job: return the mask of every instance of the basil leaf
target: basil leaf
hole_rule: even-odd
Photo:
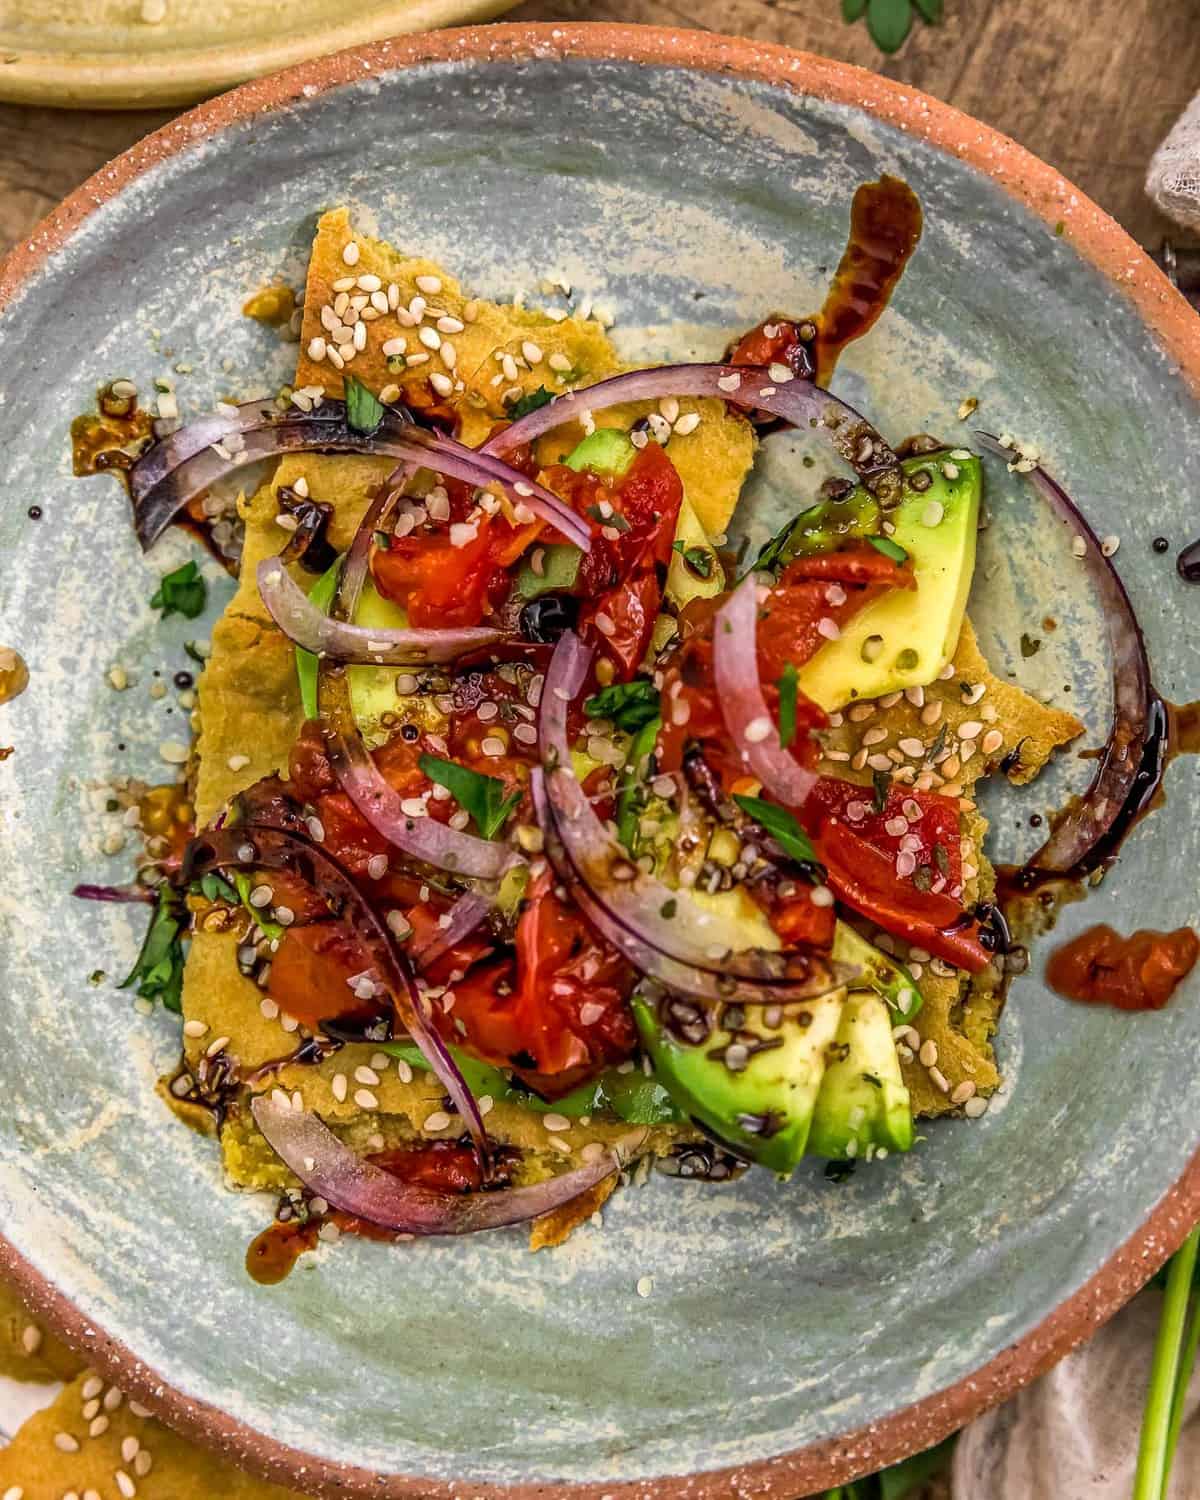
[[[285,930],[282,925],[267,919],[263,910],[252,905],[249,898],[253,888],[249,874],[243,871],[234,871],[234,878],[237,889],[237,898],[247,912],[269,941],[277,941],[281,939]]]
[[[712,551],[700,545],[688,545],[681,539],[672,543],[672,549],[680,555],[689,569],[698,577],[706,580],[712,577],[715,561]]]
[[[813,845],[793,814],[786,809],[757,797],[735,794],[733,800],[745,813],[764,828],[786,853],[819,879],[824,879],[824,870],[819,862]]]
[[[864,14],[867,6],[867,0],[842,0],[842,12],[843,20],[847,23],[857,22]]]
[[[424,753],[419,758],[418,767],[429,779],[446,788],[464,809],[470,813],[482,837],[492,839],[499,833],[512,810],[520,802],[521,792],[515,792],[505,799],[503,781],[447,760]]]
[[[939,24],[943,17],[943,0],[913,0],[917,10],[925,21],[930,24]]]
[[[215,872],[209,872],[203,876],[199,884],[201,894],[210,902],[224,901],[230,904],[237,904],[239,898],[237,893],[224,878]]]
[[[866,538],[869,544],[882,554],[898,564],[902,564],[908,559],[909,555],[907,551],[888,537],[881,535],[871,535]]]
[[[570,543],[555,543],[533,548],[533,552],[542,551],[541,571],[535,573],[530,556],[524,560],[516,580],[516,591],[523,598],[532,599],[549,592],[568,592],[576,582],[582,558],[581,550]]]
[[[193,560],[161,578],[159,587],[150,600],[151,607],[160,608],[164,619],[174,613],[178,613],[189,619],[194,619],[203,612],[206,601],[206,583],[200,575],[197,563]]]
[[[550,403],[554,394],[543,386],[539,386],[536,390],[528,392],[514,400],[506,409],[506,415],[514,421]]]
[[[797,731],[798,673],[795,664],[790,662],[785,665],[778,683],[780,697],[779,710],[779,741],[782,748],[789,748],[795,740]]]
[[[189,920],[181,893],[165,882],[158,889],[155,910],[133,968],[118,988],[124,989],[136,984],[138,997],[159,1001],[167,1009],[180,1014],[184,956],[182,937]]]
[[[471,1093],[477,1098],[486,1095],[496,1100],[507,1099],[513,1091],[511,1082],[507,1075],[494,1067],[469,1056],[456,1047],[450,1046],[449,1051]],[[412,1067],[421,1071],[429,1071],[429,1063],[415,1043],[383,1042],[373,1045],[382,1052],[407,1062]]]
[[[616,802],[617,839],[631,855],[635,855],[641,814],[646,802],[645,783],[641,774],[642,765],[653,754],[661,723],[657,714],[637,730],[630,743],[625,763],[620,774]]]
[[[585,702],[585,711],[590,717],[611,719],[621,730],[634,734],[659,715],[659,692],[649,680],[637,679],[631,682],[610,685]]]
[[[373,435],[382,423],[385,413],[385,408],[375,395],[353,375],[344,376],[344,387],[346,423],[351,430],[366,436]]]

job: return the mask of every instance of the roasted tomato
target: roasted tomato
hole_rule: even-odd
[[[822,816],[838,816],[859,837],[892,860],[898,876],[936,894],[945,892],[954,897],[961,895],[962,875],[959,808],[956,799],[891,784],[881,807],[870,789],[835,778],[822,776],[812,796]]]
[[[349,982],[372,967],[370,959],[341,923],[331,918],[289,928],[271,962],[266,988],[283,1012],[313,1029],[328,1019],[369,1019],[380,1010],[376,1002],[359,1000]]]
[[[473,523],[474,535],[455,546],[453,526],[467,523],[452,523],[451,531],[392,536],[372,550],[371,569],[378,591],[406,609],[411,625],[416,628],[468,627],[476,625],[506,597],[510,585],[507,570],[540,532],[541,522],[513,528],[503,518],[482,516]]]

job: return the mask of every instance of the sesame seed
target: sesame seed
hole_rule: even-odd
[[[15,1485],[7,1488],[3,1493],[2,1500],[23,1500],[24,1494],[23,1486]]]
[[[400,1081],[405,1084],[410,1084],[413,1080],[413,1071],[411,1066],[405,1059],[399,1058],[396,1061],[396,1069],[397,1075]]]
[[[868,746],[882,743],[887,740],[889,732],[885,726],[875,726],[863,732],[861,740],[861,745]]]
[[[21,1342],[24,1352],[29,1355],[36,1354],[43,1341],[43,1332],[37,1325],[30,1323],[25,1326],[21,1335]]]
[[[323,337],[317,336],[311,339],[307,349],[308,357],[315,362],[320,362],[325,359],[327,350],[327,342]]]
[[[776,385],[785,384],[792,380],[794,374],[789,367],[779,362],[772,362],[768,368],[768,376]]]
[[[964,1113],[968,1118],[975,1119],[983,1115],[988,1107],[988,1099],[975,1094],[964,1103]]]
[[[876,771],[889,771],[892,767],[893,763],[887,754],[878,753],[869,755],[864,748],[858,752],[852,760],[851,764],[854,769],[861,769],[865,765]]]
[[[693,412],[682,415],[674,425],[674,433],[679,436],[685,436],[695,431],[701,420],[699,413]]]
[[[556,1150],[561,1154],[566,1155],[570,1155],[573,1149],[570,1143],[558,1136],[551,1136],[548,1141],[551,1148]]]
[[[345,264],[352,266],[357,264],[360,258],[360,249],[358,245],[355,241],[351,240],[345,246],[342,251],[342,258]]]
[[[1085,540],[1082,535],[1077,534],[1073,538],[1071,545],[1071,549],[1074,556],[1078,558],[1082,558],[1086,555],[1087,547]]]
[[[399,398],[401,393],[399,385],[394,383],[390,383],[382,388],[379,393],[379,398],[382,404],[386,405],[390,405],[396,402]]]
[[[975,740],[983,731],[983,724],[978,721],[964,721],[958,728],[959,737],[964,740]]]
[[[402,798],[401,805],[401,810],[407,817],[422,817],[427,815],[427,809],[423,800],[418,797]]]
[[[135,1400],[131,1399],[129,1403],[129,1410],[132,1415],[142,1419],[146,1419],[153,1416],[153,1412],[149,1408]]]
[[[940,501],[932,500],[926,504],[921,513],[921,523],[928,528],[933,528],[940,524],[944,516],[944,506]]]
[[[638,1279],[636,1286],[636,1291],[638,1296],[644,1299],[649,1298],[652,1294],[654,1286],[653,1278],[647,1274]]]
[[[378,1108],[379,1101],[376,1095],[366,1088],[360,1088],[354,1092],[354,1103],[364,1110],[372,1110]]]
[[[426,1117],[423,1127],[426,1131],[435,1132],[446,1129],[451,1123],[449,1114],[439,1109]]]
[[[86,1401],[101,1395],[104,1388],[102,1379],[98,1376],[92,1375],[84,1383],[81,1390],[81,1394]]]
[[[133,1461],[134,1473],[140,1478],[144,1478],[151,1470],[153,1463],[152,1455],[146,1448],[140,1448]]]
[[[155,25],[159,24],[165,20],[167,12],[166,0],[142,0],[141,13],[141,18],[144,23]]]
[[[831,641],[839,638],[841,633],[838,624],[830,617],[821,617],[817,623],[817,631],[824,638]]]
[[[378,1087],[381,1079],[374,1069],[365,1065],[360,1065],[355,1068],[354,1075],[355,1080],[359,1083]]]
[[[928,1068],[934,1066],[938,1062],[939,1050],[936,1042],[929,1038],[921,1046],[919,1052],[919,1058],[922,1064]]]
[[[718,378],[717,383],[718,387],[723,391],[732,393],[739,389],[741,382],[741,375],[735,372],[729,374]]]
[[[53,1440],[55,1448],[64,1453],[77,1453],[80,1449],[79,1441],[72,1435],[63,1431],[56,1433]]]
[[[114,1475],[115,1482],[125,1500],[132,1500],[137,1493],[134,1481],[124,1470],[117,1470]]]
[[[278,1004],[272,999],[268,997],[264,997],[260,1002],[259,1006],[260,1012],[266,1020],[273,1020],[278,1018],[280,1012]]]
[[[570,1129],[571,1124],[570,1120],[560,1114],[554,1113],[547,1113],[543,1118],[543,1124],[545,1129],[550,1132],[563,1131]]]
[[[1101,540],[1101,552],[1104,557],[1112,557],[1118,549],[1121,541],[1117,535],[1108,535]]]
[[[991,754],[1002,747],[1005,738],[1000,730],[992,729],[985,734],[981,742],[981,748],[984,754]]]
[[[189,747],[177,741],[165,740],[159,744],[159,754],[161,759],[168,764],[179,765],[185,764],[189,757]]]
[[[122,1461],[132,1464],[140,1448],[140,1443],[137,1437],[131,1434],[122,1439],[121,1450]]]
[[[766,716],[758,716],[745,726],[744,737],[749,743],[759,743],[767,739],[771,735],[772,727],[770,719]]]
[[[430,295],[436,295],[442,291],[443,284],[440,278],[434,275],[425,274],[415,277],[415,284],[420,292]]]
[[[532,366],[540,363],[543,357],[543,350],[530,339],[522,342],[522,353],[526,361]]]
[[[903,754],[912,758],[919,758],[924,755],[926,748],[924,742],[916,738],[909,737],[902,739],[898,742],[898,747]]]
[[[931,1066],[928,1070],[932,1081],[939,1090],[944,1093],[949,1093],[951,1087],[949,1082],[943,1073],[935,1066]]]
[[[828,908],[834,904],[834,894],[828,886],[822,885],[814,885],[810,892],[810,900],[812,905],[819,908]]]
[[[430,376],[430,383],[438,394],[447,397],[453,393],[453,382],[449,377],[440,372],[433,372]]]

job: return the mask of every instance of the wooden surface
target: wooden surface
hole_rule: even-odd
[[[1156,249],[1171,227],[1146,200],[1142,186],[1150,154],[1200,83],[1200,15],[1193,0],[945,0],[946,22],[936,29],[917,23],[900,53],[887,59],[875,49],[861,23],[848,27],[840,20],[840,0],[527,0],[511,16],[527,20],[602,20],[701,27],[789,45],[854,62],[915,85],[1004,131],[1059,169],[1123,223],[1143,244]],[[103,114],[0,105],[0,251],[5,250],[60,199],[112,156],[170,117],[168,111]]]

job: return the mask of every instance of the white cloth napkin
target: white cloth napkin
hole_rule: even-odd
[[[1163,213],[1188,228],[1200,229],[1200,95],[1196,95],[1152,158],[1147,179],[1147,193]]]
[[[1129,1500],[1153,1349],[1162,1303],[1161,1293],[1152,1289],[1140,1295],[1085,1345],[1013,1399],[976,1420],[963,1433],[954,1455],[953,1500]],[[1200,1380],[1193,1379],[1172,1474],[1170,1500],[1200,1500]]]

